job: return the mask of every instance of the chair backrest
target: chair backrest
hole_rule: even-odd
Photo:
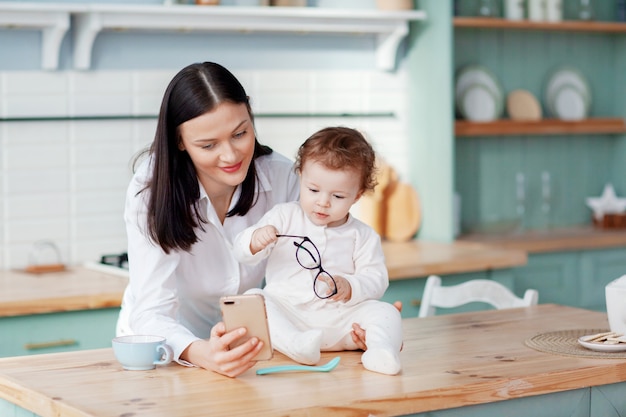
[[[497,309],[502,309],[535,305],[538,303],[538,294],[537,290],[531,289],[527,289],[523,298],[517,297],[513,292],[503,285],[495,281],[480,279],[471,280],[457,285],[447,286],[442,286],[440,277],[432,275],[427,279],[422,299],[419,313],[419,317],[425,317],[435,315],[437,307],[444,308],[451,308],[456,307],[473,302],[481,302],[489,304]]]

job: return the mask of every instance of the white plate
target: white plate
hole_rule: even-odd
[[[554,116],[562,120],[580,120],[586,118],[588,114],[587,112],[588,108],[587,103],[582,92],[574,84],[564,84],[552,95],[549,107]]]
[[[470,66],[464,67],[457,72],[455,87],[455,100],[460,113],[461,111],[461,99],[466,90],[471,87],[478,84],[487,88],[493,95],[496,101],[497,107],[496,114],[497,112],[496,118],[500,116],[504,108],[504,94],[503,89],[495,76],[486,67],[472,65]]]
[[[614,345],[594,342],[587,342],[582,339],[586,336],[583,336],[578,339],[578,343],[584,347],[591,350],[605,352],[617,352],[626,351],[626,343],[612,344]]]
[[[496,98],[486,85],[479,84],[474,84],[466,89],[460,99],[459,106],[459,110],[465,119],[478,122],[485,122],[492,121],[498,118],[498,114],[499,106]]]
[[[554,97],[561,88],[566,85],[574,85],[581,93],[585,102],[585,114],[588,114],[592,100],[592,95],[591,90],[587,81],[580,71],[572,68],[564,67],[552,72],[548,78],[544,90],[544,100],[549,107],[551,102],[553,102]],[[550,109],[553,116],[556,116],[554,109]]]

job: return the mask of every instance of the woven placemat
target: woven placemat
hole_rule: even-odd
[[[547,332],[536,335],[528,339],[524,342],[526,346],[542,352],[568,356],[581,357],[618,359],[626,358],[626,351],[618,352],[606,352],[594,351],[581,346],[578,342],[578,338],[582,336],[595,334],[610,331],[607,329],[578,329],[576,330],[567,330]]]

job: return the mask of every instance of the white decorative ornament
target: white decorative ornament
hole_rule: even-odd
[[[601,220],[605,214],[618,214],[626,211],[626,198],[617,198],[613,185],[611,184],[606,184],[602,194],[600,197],[588,197],[586,200],[587,206],[593,211],[595,219]]]

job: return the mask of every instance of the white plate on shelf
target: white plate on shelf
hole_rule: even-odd
[[[544,90],[544,98],[552,115],[558,117],[555,108],[551,108],[553,103],[556,99],[556,97],[563,88],[571,89],[574,88],[578,90],[584,101],[585,105],[585,114],[588,116],[592,100],[592,95],[590,87],[586,79],[582,73],[574,68],[566,67],[562,67],[551,72],[547,79]],[[571,91],[567,93],[572,94]]]
[[[576,120],[582,120],[588,116],[588,102],[585,98],[584,94],[579,88],[572,84],[563,84],[550,98],[549,107],[552,115],[562,120],[567,120],[571,121]]]
[[[493,73],[483,66],[471,65],[462,68],[457,71],[455,86],[455,102],[460,113],[463,114],[462,105],[462,99],[467,90],[477,85],[485,87],[494,97],[496,105],[496,118],[499,118],[504,108],[504,94],[503,89],[499,82]]]
[[[499,114],[499,105],[496,97],[487,86],[480,84],[474,84],[466,88],[459,101],[459,111],[464,118],[471,121],[480,122],[486,122],[496,120]]]
[[[584,347],[591,350],[605,352],[617,352],[626,351],[626,343],[612,344],[607,344],[595,342],[588,342],[583,340],[584,336],[583,336],[578,339],[578,343]]]

